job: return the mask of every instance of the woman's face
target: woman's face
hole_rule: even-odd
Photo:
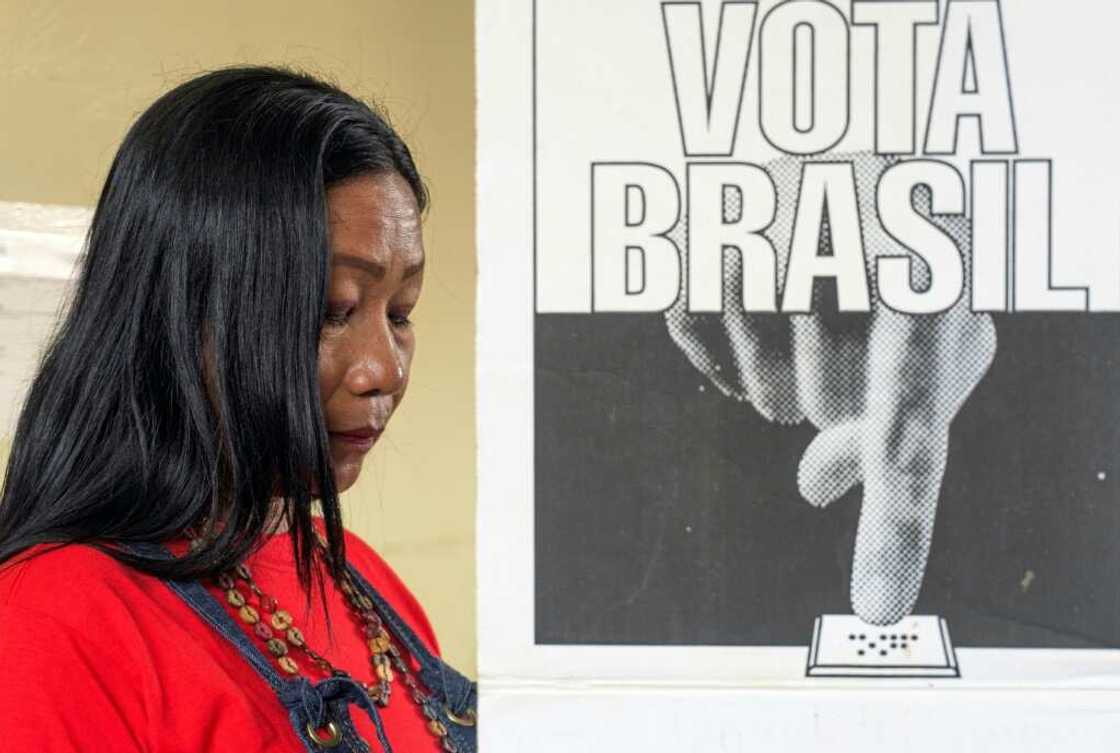
[[[409,184],[396,172],[356,176],[332,185],[327,191],[330,245],[332,254],[326,318],[320,335],[319,362],[320,397],[329,437],[335,484],[340,493],[355,483],[365,457],[403,397],[408,382],[416,338],[409,316],[422,290],[424,255],[418,206]]]

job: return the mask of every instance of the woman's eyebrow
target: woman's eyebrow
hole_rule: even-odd
[[[333,260],[336,264],[358,268],[368,273],[378,280],[384,279],[388,268],[382,263],[346,254],[334,255]],[[424,258],[410,263],[406,266],[401,280],[406,280],[420,272],[424,266]]]

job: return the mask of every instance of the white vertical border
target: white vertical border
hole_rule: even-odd
[[[532,609],[502,607],[515,594],[531,594],[533,581],[532,348],[534,300],[533,268],[535,208],[533,204],[533,48],[530,0],[482,0],[476,5],[477,105],[477,242],[479,266],[477,297],[477,396],[478,478],[479,665],[492,676],[515,676],[520,662],[510,655],[510,647],[532,645]]]

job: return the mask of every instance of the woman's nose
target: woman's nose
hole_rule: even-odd
[[[364,338],[354,352],[354,358],[347,371],[346,382],[349,391],[357,395],[382,394],[393,394],[399,391],[404,385],[407,373],[407,367],[405,355],[392,333],[387,327]]]

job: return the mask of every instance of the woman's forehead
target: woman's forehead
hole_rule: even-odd
[[[390,260],[379,258],[369,258],[365,256],[346,253],[333,253],[331,259],[332,273],[339,273],[345,271],[351,271],[368,274],[376,281],[380,281],[387,276],[392,265]],[[399,258],[403,266],[401,277],[402,282],[423,272],[424,262],[423,253],[417,254],[403,251],[398,252],[389,251],[390,254]]]
[[[328,187],[326,192],[329,220],[333,224],[345,224],[369,222],[370,218],[391,219],[399,222],[419,224],[419,211],[416,199],[411,187],[405,179],[393,170],[379,173],[363,173],[338,182]]]
[[[398,174],[391,172],[358,176],[332,186],[327,192],[329,232],[333,259],[336,264],[342,264],[377,275],[397,260],[414,273],[424,260],[420,217],[416,200],[408,183]]]

